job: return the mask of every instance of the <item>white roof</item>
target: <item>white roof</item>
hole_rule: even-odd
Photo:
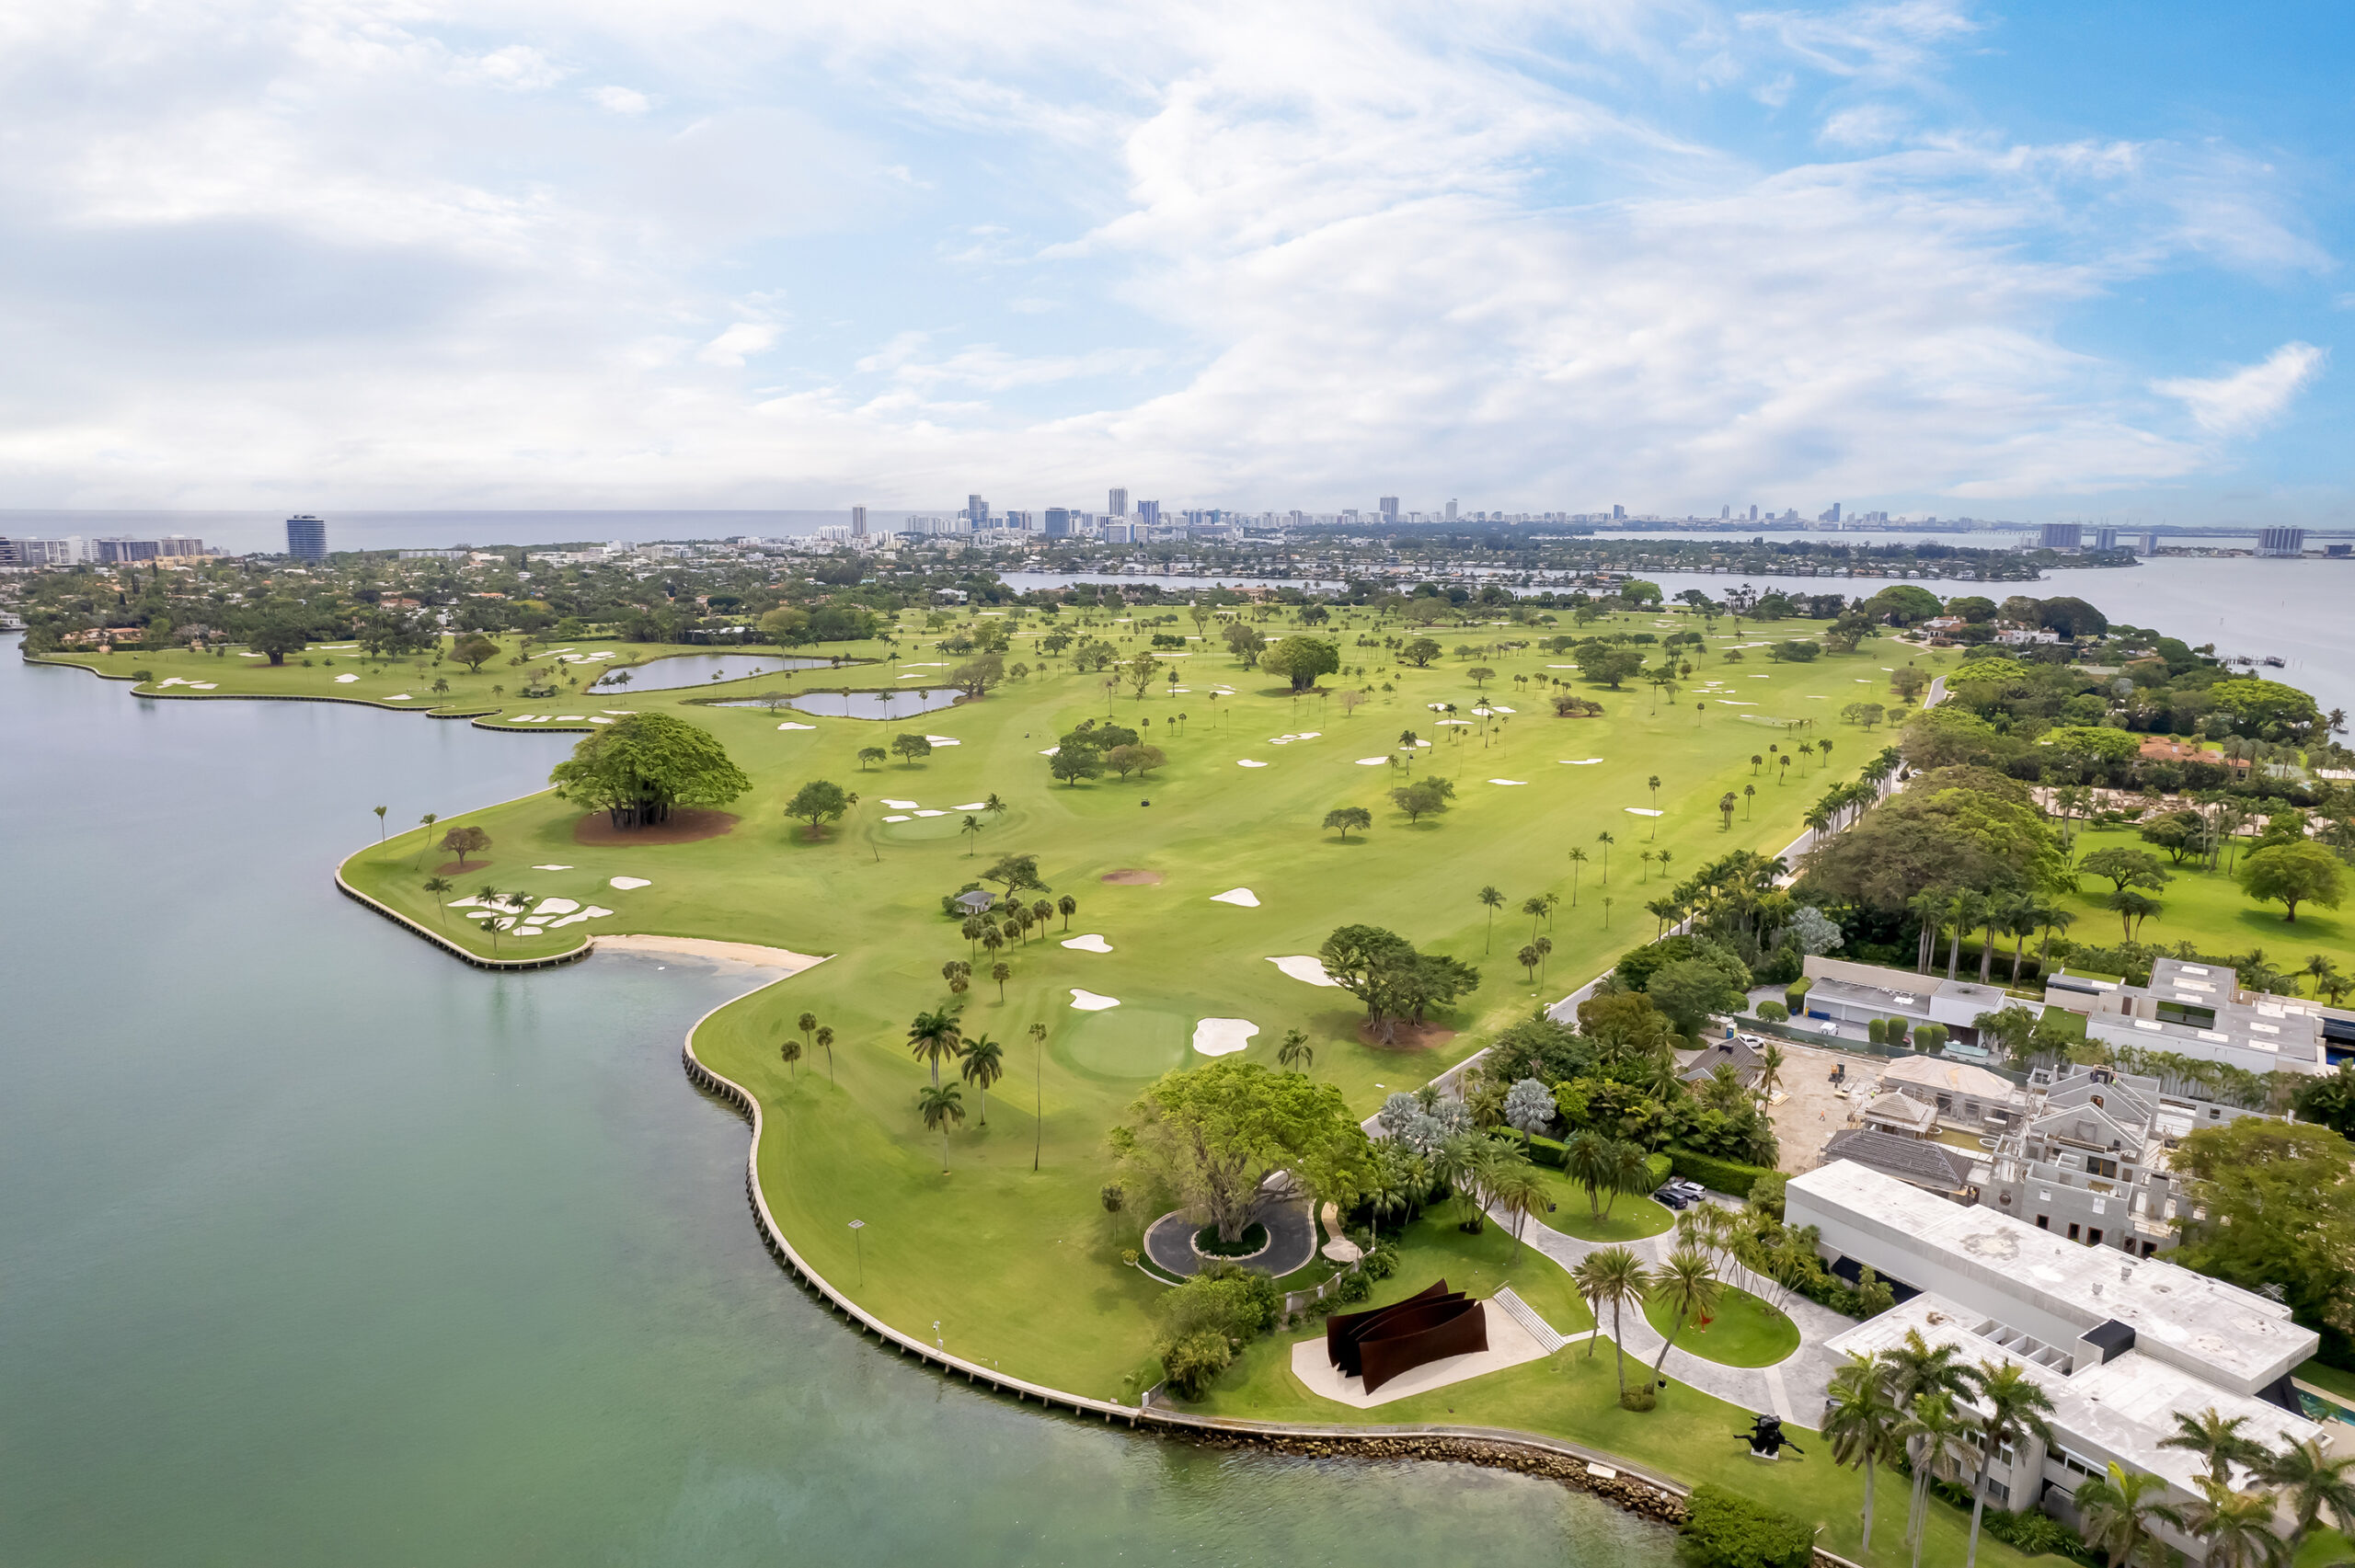
[[[2024,1091],[1998,1074],[1970,1064],[1932,1056],[1917,1056],[1891,1060],[1882,1071],[1883,1084],[1909,1083],[1931,1090],[1958,1093],[2002,1104],[2025,1096]]]

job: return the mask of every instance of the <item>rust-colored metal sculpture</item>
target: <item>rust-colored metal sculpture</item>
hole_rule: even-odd
[[[1442,1279],[1413,1297],[1386,1308],[1328,1319],[1327,1333],[1328,1360],[1346,1375],[1361,1377],[1369,1393],[1397,1376],[1423,1364],[1488,1349],[1484,1302],[1448,1290]]]

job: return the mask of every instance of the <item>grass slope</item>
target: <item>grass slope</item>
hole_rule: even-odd
[[[1796,1323],[1785,1313],[1749,1293],[1730,1287],[1721,1287],[1708,1323],[1687,1322],[1676,1333],[1675,1346],[1698,1356],[1730,1367],[1755,1368],[1777,1364],[1798,1349],[1801,1337]],[[1665,1336],[1675,1327],[1674,1313],[1660,1299],[1646,1302],[1646,1317],[1653,1328]]]
[[[2260,948],[2283,970],[2298,970],[2310,954],[2326,954],[2343,972],[2355,971],[2355,917],[2311,905],[2302,906],[2294,924],[2285,920],[2280,904],[2261,904],[2246,898],[2231,874],[2199,870],[2188,864],[2169,867],[2173,879],[2152,895],[2161,901],[2163,912],[2142,923],[2138,939],[2157,945],[2189,942],[2210,955],[2222,956]],[[2078,917],[2067,934],[2076,942],[2113,947],[2124,938],[2120,915],[2103,907],[2112,887],[2106,879],[2088,876],[2081,880],[2079,894],[2063,899]],[[2167,864],[2166,853],[2142,841],[2135,828],[2078,829],[2074,848],[2079,859],[2103,848],[2123,848],[2150,853]],[[1999,978],[2009,973],[2009,944],[2003,944],[1996,954],[1995,972]],[[2229,858],[2235,866],[2246,843]],[[2028,948],[2033,956],[2037,938],[2030,936]]]

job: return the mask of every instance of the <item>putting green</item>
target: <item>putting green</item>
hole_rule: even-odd
[[[1125,1005],[1095,1013],[1075,1013],[1075,1020],[1058,1033],[1058,1053],[1082,1071],[1103,1079],[1148,1080],[1185,1064],[1194,1021],[1184,1013]]]

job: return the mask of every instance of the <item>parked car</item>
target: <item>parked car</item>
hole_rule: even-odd
[[[1672,1210],[1682,1210],[1690,1206],[1693,1199],[1671,1187],[1663,1187],[1651,1194],[1653,1200]]]

